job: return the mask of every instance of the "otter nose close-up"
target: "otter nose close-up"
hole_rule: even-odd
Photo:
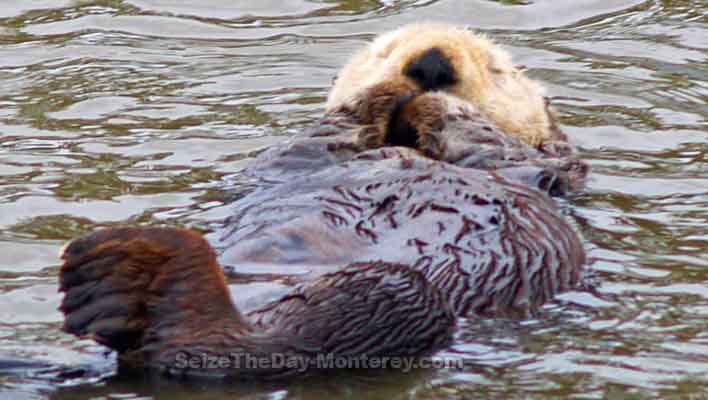
[[[455,71],[451,63],[442,51],[438,48],[431,48],[423,53],[422,55],[410,63],[405,69],[404,74],[417,82],[426,91],[438,90],[455,83]]]

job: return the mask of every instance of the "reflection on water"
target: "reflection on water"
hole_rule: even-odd
[[[37,0],[30,2],[0,2],[0,334],[1,356],[48,361],[50,366],[0,372],[0,398],[164,398],[290,397],[455,398],[467,397],[700,398],[708,381],[708,151],[708,5],[702,0],[470,1],[401,1],[211,0],[195,3],[160,0]],[[113,373],[114,358],[89,340],[79,341],[60,332],[59,296],[56,292],[57,252],[65,240],[93,229],[118,224],[185,225],[208,230],[229,212],[223,205],[245,185],[238,173],[254,153],[314,121],[320,115],[329,82],[348,55],[374,34],[420,19],[439,19],[482,29],[507,46],[531,75],[544,81],[559,110],[565,128],[593,168],[588,190],[569,199],[564,205],[585,236],[599,287],[597,293],[569,293],[541,310],[534,319],[519,321],[465,321],[454,346],[439,356],[464,359],[465,369],[348,376],[283,384],[228,387],[187,386]]]

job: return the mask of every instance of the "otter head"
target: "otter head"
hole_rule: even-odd
[[[391,130],[389,120],[396,119],[401,107],[419,94],[443,92],[470,104],[485,118],[507,134],[515,137],[532,146],[539,146],[553,135],[555,125],[549,112],[542,87],[536,82],[526,77],[522,71],[513,65],[509,54],[489,40],[466,29],[437,24],[413,24],[382,35],[356,54],[338,74],[327,100],[327,112],[346,110],[358,112],[365,123],[371,123],[391,137],[385,140],[390,143],[409,146],[417,140],[415,133],[405,129]]]

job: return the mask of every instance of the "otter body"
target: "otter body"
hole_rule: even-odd
[[[96,232],[72,242],[64,253],[60,278],[66,331],[81,337],[87,335],[118,352],[121,364],[164,370],[168,375],[227,378],[276,378],[304,372],[291,367],[251,369],[243,365],[213,369],[180,361],[238,355],[265,358],[277,355],[303,359],[327,354],[336,357],[421,356],[448,344],[458,316],[491,315],[530,310],[578,283],[586,260],[580,237],[560,213],[552,198],[579,187],[588,167],[574,158],[571,146],[556,125],[540,86],[512,65],[509,56],[490,41],[468,31],[441,25],[414,25],[380,36],[342,69],[329,96],[325,117],[305,132],[260,154],[245,174],[255,181],[254,189],[233,204],[235,214],[227,220],[216,243],[222,263],[238,268],[242,263],[280,265],[285,275],[293,265],[325,267],[307,276],[292,292],[243,316],[233,305],[215,252],[197,233],[171,228],[116,228]]]

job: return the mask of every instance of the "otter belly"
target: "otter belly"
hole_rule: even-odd
[[[216,246],[222,250],[221,261],[223,265],[262,263],[282,265],[283,273],[287,273],[288,266],[327,266],[335,270],[351,262],[380,260],[405,264],[424,273],[429,280],[438,286],[458,315],[532,308],[578,283],[585,256],[578,234],[560,214],[550,198],[536,189],[509,181],[483,170],[459,167],[404,150],[388,149],[369,150],[342,162],[335,162],[306,174],[294,174],[280,182],[266,184],[234,204],[237,213],[227,221]]]

